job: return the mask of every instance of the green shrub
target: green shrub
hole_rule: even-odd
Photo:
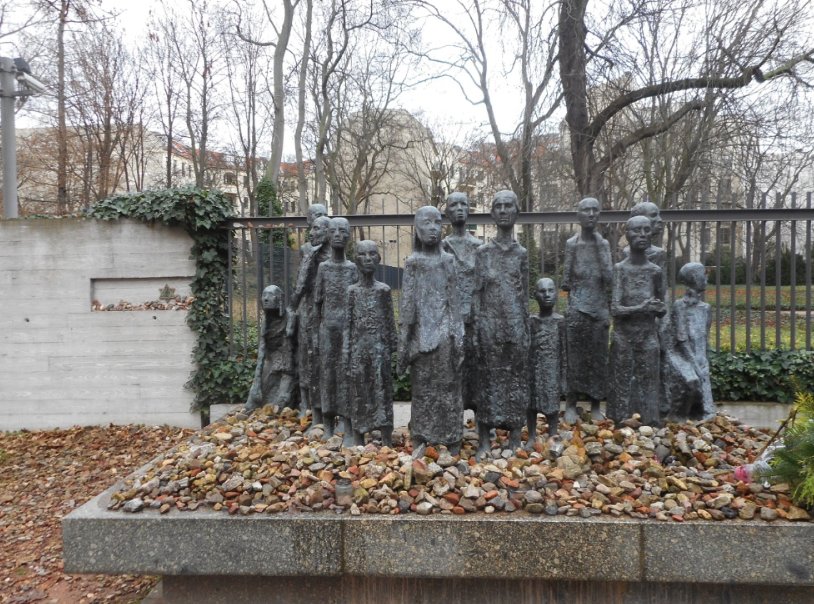
[[[792,498],[795,504],[807,508],[814,506],[814,394],[810,391],[799,391],[795,398],[795,406],[788,425],[782,433],[783,447],[775,449],[770,469],[759,471],[757,475],[768,478],[775,483],[787,483],[791,488]]]
[[[739,400],[792,403],[798,388],[814,390],[814,352],[779,350],[758,350],[750,352],[739,352],[733,356],[727,352],[710,352],[711,378],[714,399],[718,400],[741,401]]]

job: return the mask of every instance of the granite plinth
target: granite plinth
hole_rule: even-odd
[[[209,510],[160,514],[154,509],[135,514],[106,510],[115,486],[76,510],[63,520],[65,572],[181,575],[228,575],[262,577],[318,577],[441,578],[467,581],[487,579],[597,582],[688,583],[814,586],[814,523],[744,521],[665,523],[627,519],[547,517],[528,514],[420,517],[415,515],[354,517],[330,513],[233,516]]]

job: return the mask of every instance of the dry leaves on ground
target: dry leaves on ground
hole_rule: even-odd
[[[0,604],[19,604],[39,601],[47,604],[102,603],[121,604],[135,602],[146,595],[157,581],[157,577],[122,575],[73,575],[63,573],[61,519],[70,512],[144,464],[188,437],[193,431],[167,427],[111,426],[105,427],[77,427],[65,430],[0,433],[0,544]]]

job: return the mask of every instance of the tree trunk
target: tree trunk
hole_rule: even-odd
[[[285,101],[284,62],[293,22],[294,6],[291,0],[283,0],[284,12],[284,20],[276,44],[273,57],[274,115],[274,122],[272,136],[271,158],[267,168],[267,176],[277,187],[279,178],[279,172],[283,150],[285,123]]]
[[[313,0],[306,0],[306,12],[305,33],[298,85],[298,119],[294,139],[298,176],[298,205],[300,214],[305,215],[307,211],[307,186],[301,141],[305,118],[305,91],[307,75],[307,70],[310,52],[313,5]]]
[[[65,28],[70,7],[70,0],[61,0],[58,24],[58,53],[57,62],[58,76],[57,99],[58,108],[57,175],[57,206],[59,214],[67,213],[69,204],[67,181],[68,148],[66,114],[65,73],[65,51],[64,40]]]

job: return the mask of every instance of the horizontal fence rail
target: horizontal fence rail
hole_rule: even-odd
[[[676,275],[685,262],[700,262],[707,267],[708,287],[705,298],[713,310],[711,349],[729,351],[779,348],[812,350],[812,197],[810,193],[801,197],[747,199],[745,208],[723,208],[719,198],[715,209],[665,209],[660,212],[665,225],[661,240],[653,242],[666,250],[670,301],[684,294]],[[272,283],[282,287],[288,302],[299,268],[301,246],[308,241],[306,217],[300,216],[231,218],[223,225],[232,242],[229,258],[228,307],[231,349],[234,354],[251,354],[260,317],[260,296],[264,287]],[[405,260],[412,250],[414,214],[345,215],[352,229],[351,253],[359,239],[376,240],[382,257],[377,278],[392,287],[397,310]],[[531,251],[530,265],[535,275],[551,277],[559,288],[566,239],[579,231],[576,212],[529,212],[520,214],[515,234],[522,245]],[[602,211],[599,229],[609,242],[616,263],[626,243],[623,226],[630,216],[629,211]],[[467,227],[474,236],[487,240],[496,234],[490,214],[471,213]],[[559,312],[564,309],[565,293],[561,293]]]

